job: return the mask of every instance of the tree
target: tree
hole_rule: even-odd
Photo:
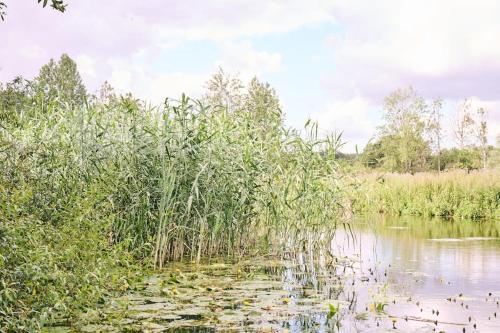
[[[51,5],[49,6],[53,8],[53,9],[61,12],[65,12],[66,8],[67,5],[65,4],[63,0],[51,0]],[[0,18],[3,22],[4,21],[6,14],[5,9],[7,6],[5,2],[4,1],[0,1]],[[37,2],[42,4],[43,8],[44,8],[48,5],[48,0],[37,0]]]
[[[483,108],[479,108],[477,111],[477,117],[475,133],[478,141],[479,150],[480,150],[482,159],[483,169],[486,169],[487,165],[488,153],[487,127],[486,116],[486,110]]]
[[[448,169],[459,168],[464,169],[468,172],[479,167],[478,163],[480,159],[480,155],[478,150],[470,148],[470,147],[462,149],[454,147],[455,148],[445,149],[442,152],[442,167]]]
[[[208,105],[225,107],[230,113],[242,108],[242,95],[241,90],[243,89],[243,85],[238,76],[232,76],[227,74],[220,66],[217,71],[209,80],[206,85],[207,92],[203,99],[207,102]]]
[[[31,102],[33,93],[32,90],[32,86],[31,82],[19,76],[4,86],[0,83],[0,124],[2,121],[9,122],[16,122],[20,114],[27,111],[27,107]]]
[[[379,138],[384,142],[384,164],[390,166],[394,171],[413,172],[420,168],[423,168],[430,153],[429,143],[424,139],[424,135],[426,128],[425,117],[428,111],[428,108],[424,99],[418,95],[412,87],[407,88],[398,89],[385,98],[384,105],[384,113],[383,118],[385,122],[379,129]]]
[[[437,98],[431,105],[429,112],[429,116],[428,120],[427,129],[430,137],[430,141],[434,148],[436,152],[437,164],[437,169],[439,174],[441,170],[441,152],[442,130],[441,122],[442,112],[442,100]]]
[[[247,94],[243,97],[244,101],[243,111],[250,113],[255,121],[256,125],[264,136],[271,131],[273,131],[278,127],[282,125],[282,112],[278,96],[277,95],[275,89],[270,86],[269,83],[261,83],[255,76],[248,85]]]
[[[117,97],[114,88],[110,85],[108,81],[105,81],[100,88],[98,94],[99,92],[98,98],[99,102],[106,105],[110,105],[111,104],[117,100]]]
[[[372,169],[381,167],[383,161],[385,157],[385,153],[382,144],[381,140],[373,142],[368,142],[363,151],[361,157],[361,161],[363,165]]]
[[[464,149],[471,143],[471,139],[473,135],[473,131],[474,121],[470,110],[471,106],[470,102],[466,99],[459,107],[457,111],[457,116],[454,128],[454,135],[457,143],[460,149]]]
[[[57,63],[52,59],[45,65],[41,69],[38,76],[35,78],[34,82],[37,95],[43,102],[45,106],[48,102],[56,101],[74,107],[82,106],[85,102],[87,95],[86,89],[83,83],[75,63],[68,55],[63,54]]]

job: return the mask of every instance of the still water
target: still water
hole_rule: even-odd
[[[435,321],[431,324],[415,320],[397,319],[396,327],[406,331],[425,331],[435,327],[436,331],[457,332],[486,332],[500,332],[499,308],[498,303],[500,297],[500,223],[492,221],[479,223],[475,222],[431,220],[419,218],[393,218],[371,217],[356,221],[353,234],[357,240],[346,247],[348,236],[340,232],[334,243],[340,251],[346,251],[353,255],[360,255],[362,271],[369,269],[385,268],[388,285],[388,293],[400,300],[395,303],[389,301],[385,312],[391,316],[402,318],[413,317]],[[444,324],[445,322],[464,325]]]
[[[337,229],[334,233],[308,234],[299,250],[289,251],[283,256],[242,258],[231,262],[217,260],[198,265],[187,263],[171,264],[167,269],[149,277],[126,295],[111,302],[102,312],[97,322],[92,322],[92,315],[77,329],[89,331],[211,332],[215,331],[258,332],[500,332],[500,222],[455,222],[417,218],[387,218],[377,216],[357,219],[348,226]],[[102,313],[108,317],[103,322]]]

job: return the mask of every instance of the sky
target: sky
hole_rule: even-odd
[[[7,5],[5,21],[0,23],[0,82],[6,82],[19,75],[32,79],[43,64],[65,52],[75,60],[88,90],[94,93],[106,79],[119,92],[133,92],[136,96],[158,104],[166,97],[176,98],[183,92],[192,97],[199,97],[203,92],[205,83],[219,66],[231,73],[237,73],[245,83],[253,76],[270,83],[277,91],[289,126],[301,128],[308,118],[318,121],[321,133],[342,132],[346,144],[343,151],[351,152],[362,148],[376,133],[376,127],[381,124],[383,98],[399,87],[413,86],[426,99],[443,98],[445,146],[453,145],[452,127],[458,106],[468,98],[474,108],[484,107],[488,111],[489,143],[493,145],[500,130],[500,0],[381,0],[375,1],[299,0],[142,0],[67,0],[67,10],[64,14],[38,5],[36,0],[5,0]]]

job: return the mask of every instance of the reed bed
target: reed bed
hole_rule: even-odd
[[[469,173],[459,170],[440,173],[418,173],[414,175],[408,174],[382,173],[359,174],[359,188],[351,194],[353,210],[358,213],[379,212],[400,215],[408,215],[437,216],[446,218],[467,219],[500,219],[500,172],[496,170],[480,170]]]
[[[171,260],[198,260],[206,256],[232,256],[289,245],[274,240],[299,239],[287,237],[295,232],[327,226],[332,231],[341,223],[344,179],[334,158],[339,141],[332,138],[318,140],[316,124],[309,124],[303,134],[283,127],[280,119],[270,117],[264,129],[250,112],[229,111],[224,107],[210,106],[183,96],[180,101],[171,101],[160,107],[152,107],[127,98],[110,104],[96,103],[77,109],[55,103],[40,107],[36,105],[11,112],[2,109],[0,128],[0,319],[1,326],[15,331],[38,330],[48,322],[56,321],[61,311],[67,315],[93,306],[111,290],[126,290],[137,269],[132,268],[142,262],[144,267],[161,267]]]

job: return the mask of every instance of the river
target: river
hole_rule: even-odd
[[[306,241],[299,251],[288,252],[280,256],[253,256],[231,261],[212,260],[201,264],[189,263],[172,263],[164,270],[153,274],[123,296],[112,301],[104,307],[98,316],[91,312],[84,316],[77,329],[84,331],[212,332],[217,331],[258,332],[500,332],[500,221],[479,222],[431,220],[423,218],[370,216],[356,219],[346,227],[340,227],[325,240],[325,234],[316,236],[322,240],[321,245]]]

